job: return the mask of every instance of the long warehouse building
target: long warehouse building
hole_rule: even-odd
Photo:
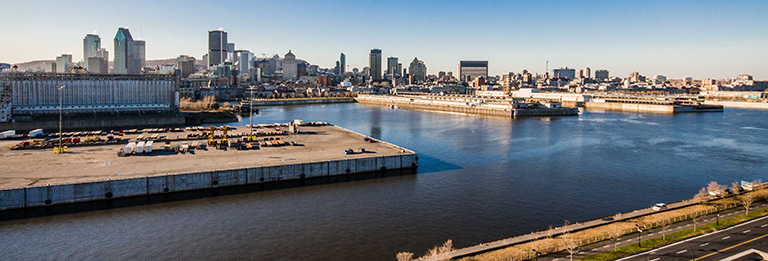
[[[42,115],[59,114],[60,102],[64,113],[109,113],[132,112],[177,112],[179,103],[179,82],[176,76],[172,74],[164,75],[131,75],[109,74],[60,74],[38,73],[6,73],[2,76],[5,85],[11,89],[12,115]]]

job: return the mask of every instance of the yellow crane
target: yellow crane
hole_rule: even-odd
[[[228,144],[227,137],[227,133],[230,129],[230,127],[228,126],[223,126],[221,129],[221,130],[223,133],[221,142],[223,146],[227,146]]]

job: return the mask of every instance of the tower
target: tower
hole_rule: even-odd
[[[228,50],[227,33],[220,29],[216,30],[209,31],[208,60],[207,66],[212,66],[224,63],[228,55]]]
[[[382,54],[380,49],[372,49],[369,54],[369,60],[370,74],[372,81],[377,82],[381,81],[382,79],[382,72],[381,68],[382,60]]]
[[[344,53],[342,53],[340,54],[339,67],[339,73],[342,77],[345,75],[346,69],[346,58]]]
[[[89,63],[87,58],[94,57],[99,57],[99,50],[101,47],[101,40],[99,36],[94,34],[87,34],[83,40],[83,67],[88,68]]]
[[[126,28],[119,28],[117,33],[114,39],[114,66],[113,73],[120,74],[132,74],[139,73],[134,71],[135,66],[134,64],[136,61],[133,55],[135,51],[134,46],[133,39],[128,29]]]

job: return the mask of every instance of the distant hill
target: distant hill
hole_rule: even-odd
[[[43,71],[46,62],[55,62],[55,60],[38,60],[34,61],[30,61],[21,63],[12,64],[18,66],[18,71]],[[146,67],[155,67],[165,65],[175,65],[176,61],[176,58],[167,58],[169,59],[148,60],[144,63]],[[202,60],[196,59],[196,65],[203,66]],[[108,67],[113,68],[113,61],[109,61]]]

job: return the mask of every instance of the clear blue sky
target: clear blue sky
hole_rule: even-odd
[[[333,67],[341,51],[347,55],[347,64],[361,69],[368,64],[368,51],[373,48],[382,49],[383,57],[398,56],[404,67],[415,57],[425,61],[430,75],[442,71],[455,71],[458,61],[464,59],[488,60],[491,74],[525,70],[543,73],[547,59],[551,68],[561,67],[607,69],[614,75],[625,77],[633,70],[647,76],[662,74],[672,78],[691,76],[698,78],[725,78],[744,73],[751,74],[760,79],[768,79],[768,1],[407,1],[56,1],[4,1],[0,10],[0,62],[15,63],[33,60],[53,59],[63,53],[72,53],[75,60],[82,60],[82,39],[88,33],[99,32],[103,44],[113,56],[113,39],[118,27],[128,27],[134,36],[145,40],[147,59],[172,58],[184,53],[199,58],[207,51],[207,30],[223,28],[237,48],[250,50],[258,56],[278,54],[282,57],[290,49],[299,58],[324,67]]]

